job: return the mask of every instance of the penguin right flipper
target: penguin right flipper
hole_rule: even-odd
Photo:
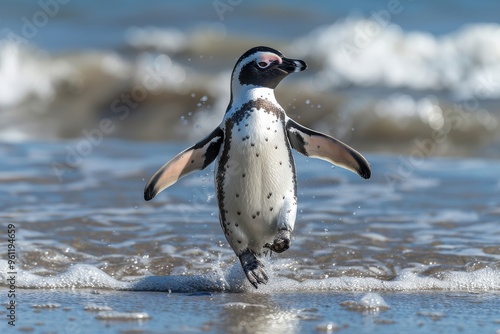
[[[219,152],[223,142],[224,136],[223,130],[218,126],[214,131],[205,138],[196,144],[181,152],[164,165],[151,177],[146,186],[144,192],[144,197],[147,202],[152,199],[159,193],[176,182],[181,178],[197,170],[202,170],[215,160]]]
[[[325,160],[356,173],[366,179],[370,178],[371,174],[370,166],[366,159],[358,152],[344,143],[332,137],[305,127],[288,118],[286,125],[287,134],[291,145],[295,150],[304,155]]]

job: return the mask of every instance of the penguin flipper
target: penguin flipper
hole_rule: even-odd
[[[144,192],[144,197],[147,202],[152,199],[159,193],[176,182],[181,178],[197,170],[202,170],[215,160],[220,150],[224,138],[224,134],[221,128],[218,126],[215,130],[202,140],[178,154],[164,165],[151,177],[146,186]]]
[[[300,153],[306,156],[322,159],[349,170],[361,176],[362,178],[367,179],[371,177],[371,170],[368,161],[358,152],[344,143],[332,137],[305,127],[290,119],[287,119],[286,128],[289,141],[292,147]]]

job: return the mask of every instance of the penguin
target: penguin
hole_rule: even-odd
[[[228,243],[234,251],[249,282],[256,288],[261,284],[266,284],[269,278],[260,259],[268,252],[281,253],[290,247],[297,213],[297,180],[292,148],[305,156],[322,159],[358,174],[365,179],[370,178],[371,172],[370,165],[362,155],[344,143],[332,137],[305,127],[288,117],[284,110],[276,100],[274,90],[281,81],[290,74],[303,71],[308,67],[303,60],[286,58],[280,51],[266,46],[258,46],[246,51],[236,62],[231,75],[231,94],[229,104],[221,123],[208,136],[175,156],[158,170],[145,186],[144,197],[147,202],[183,177],[195,171],[204,169],[216,159],[215,187],[219,209],[219,221]]]

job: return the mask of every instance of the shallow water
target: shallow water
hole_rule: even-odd
[[[18,286],[28,288],[40,287],[129,289],[175,291],[240,291],[249,288],[219,226],[211,167],[185,178],[149,203],[143,200],[143,186],[154,170],[188,144],[169,145],[115,140],[105,140],[77,163],[67,164],[68,152],[80,142],[2,144],[0,175],[2,184],[0,220],[4,226],[15,224],[19,272]],[[496,160],[466,159],[419,159],[415,157],[368,155],[373,171],[372,178],[367,180],[324,162],[297,155],[299,209],[292,247],[283,254],[274,254],[266,259],[273,282],[263,289],[267,291],[337,290],[346,291],[392,290],[411,291],[418,290],[495,291],[500,288],[498,239],[500,234],[499,215],[500,166]]]
[[[17,326],[25,332],[48,333],[94,333],[98,332],[115,333],[314,333],[427,333],[493,333],[500,328],[499,300],[498,294],[484,293],[422,293],[418,294],[400,293],[383,293],[374,296],[378,299],[382,298],[389,308],[361,307],[356,309],[348,305],[362,304],[361,300],[373,297],[373,294],[340,293],[335,292],[254,294],[200,293],[187,294],[142,292],[127,292],[80,290],[74,291],[44,291],[24,290],[20,293],[18,313],[23,315]],[[0,328],[7,328],[2,320]]]
[[[265,260],[270,282],[256,291],[246,280],[239,264],[224,238],[218,222],[211,168],[188,176],[150,202],[144,202],[142,192],[146,179],[165,161],[187,145],[139,142],[105,139],[78,159],[67,152],[82,146],[83,141],[4,143],[0,146],[0,178],[3,184],[0,196],[0,220],[5,234],[8,224],[15,224],[17,327],[36,332],[83,333],[102,331],[121,333],[131,330],[147,333],[199,331],[211,333],[228,332],[328,332],[335,329],[353,333],[422,332],[464,332],[498,329],[498,293],[500,289],[499,204],[498,161],[478,159],[418,159],[410,157],[368,154],[374,175],[369,181],[321,161],[296,156],[299,182],[299,212],[292,246],[288,251]],[[5,260],[1,260],[2,291],[9,289],[10,271]],[[7,249],[6,237],[1,239],[0,248]],[[0,326],[11,329],[4,320]],[[377,307],[385,304],[389,310]],[[462,320],[466,309],[467,321]]]

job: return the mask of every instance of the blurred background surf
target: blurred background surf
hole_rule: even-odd
[[[277,97],[290,116],[309,126],[331,134],[365,151],[411,153],[427,144],[424,155],[458,155],[498,157],[500,145],[499,125],[500,117],[500,26],[495,1],[353,1],[347,3],[312,1],[305,3],[298,1],[196,1],[184,2],[88,1],[84,2],[52,0],[38,3],[2,1],[0,15],[0,139],[9,142],[38,139],[80,138],[100,127],[101,119],[111,120],[111,125],[103,136],[137,140],[195,140],[202,137],[219,123],[227,105],[229,94],[229,78],[236,59],[247,49],[256,45],[270,45],[292,57],[304,59],[309,65],[308,71],[288,78],[278,87]]]

